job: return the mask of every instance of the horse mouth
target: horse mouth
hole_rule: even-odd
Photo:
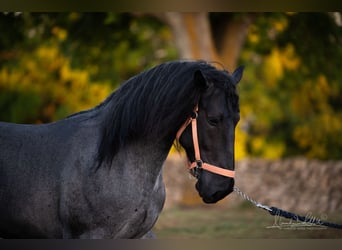
[[[220,200],[216,200],[211,198],[207,199],[209,198],[203,198],[202,196],[202,201],[207,204],[213,204],[218,202]]]
[[[230,194],[233,190],[234,189],[227,189],[229,190],[219,191],[218,191],[211,195],[204,195],[199,192],[198,192],[204,203],[209,204],[211,204],[216,203],[224,198]]]

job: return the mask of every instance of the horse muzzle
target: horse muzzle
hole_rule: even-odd
[[[233,191],[234,185],[234,179],[232,178],[226,178],[226,183],[223,185],[216,186],[216,187],[204,185],[204,183],[199,179],[196,184],[195,187],[203,201],[204,202],[209,204],[216,203],[221,200],[227,196]]]

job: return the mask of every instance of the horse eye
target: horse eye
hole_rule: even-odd
[[[217,126],[220,120],[219,118],[215,117],[208,117],[208,123],[212,126]]]

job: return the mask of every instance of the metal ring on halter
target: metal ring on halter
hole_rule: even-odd
[[[203,165],[203,161],[201,160],[196,160],[195,163],[196,161],[196,166],[191,169],[190,168],[190,173],[196,178],[198,178]]]
[[[197,169],[201,169],[203,165],[203,161],[199,159],[200,160],[196,160],[196,164],[197,164],[195,168]]]
[[[191,116],[191,119],[197,119],[198,117],[198,112],[194,111],[193,112]]]

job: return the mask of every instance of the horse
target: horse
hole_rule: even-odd
[[[236,86],[242,77],[243,67],[239,67],[231,74],[204,61],[170,61],[146,70],[127,80],[96,107],[70,115],[64,119],[51,123],[35,125],[0,122],[0,238],[77,238],[81,239],[148,238],[155,237],[152,229],[164,205],[165,191],[162,174],[163,164],[176,138],[184,149],[189,160],[190,171],[197,177],[196,188],[204,203],[215,203],[232,192],[234,184],[234,131],[239,118],[239,99]]]

